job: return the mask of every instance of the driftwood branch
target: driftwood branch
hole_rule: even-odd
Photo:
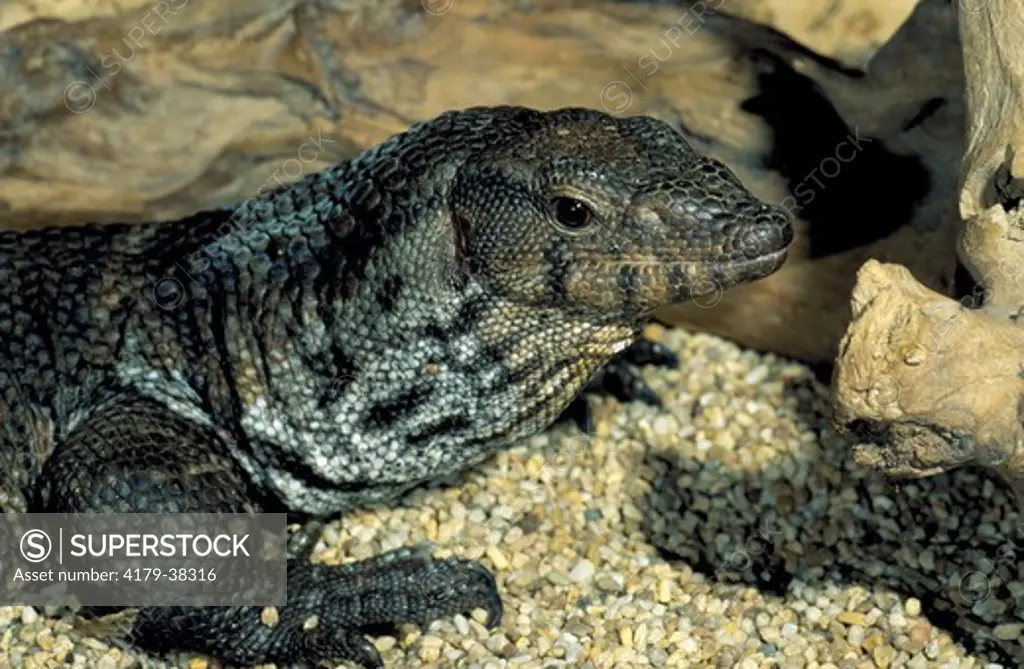
[[[848,301],[858,267],[871,256],[905,264],[922,283],[943,291],[955,265],[953,234],[933,209],[952,206],[962,135],[962,82],[952,13],[947,0],[840,0],[824,3],[783,0],[713,0],[670,3],[628,3],[615,0],[353,0],[313,3],[296,0],[221,0],[213,3],[142,0],[0,1],[0,229],[102,221],[171,220],[232,203],[325,168],[444,110],[474,105],[585,106],[625,115],[648,114],[685,127],[700,151],[725,161],[760,199],[789,206],[796,214],[797,238],[784,268],[770,278],[728,291],[712,306],[707,299],[658,313],[661,320],[726,336],[746,345],[816,362],[831,361],[849,317]],[[871,226],[889,189],[902,195],[908,214],[890,210],[892,225]],[[795,173],[767,168],[770,155],[791,152],[777,161]],[[777,115],[797,127],[796,138],[779,131]],[[925,199],[911,205],[921,179],[929,181]],[[832,125],[814,111],[823,107],[842,118]],[[793,122],[794,110],[813,117],[806,125]],[[824,251],[812,247],[812,238],[834,243]],[[867,76],[850,76],[848,70],[868,67]],[[829,209],[847,213],[844,221],[828,216]],[[929,106],[937,97],[948,101],[936,111]],[[806,129],[827,128],[812,139]],[[806,75],[816,88],[795,82]]]
[[[832,386],[836,426],[864,441],[854,452],[858,461],[896,477],[927,476],[968,463],[993,466],[1021,495],[1024,491],[1024,332],[1019,319],[1024,303],[1024,210],[1020,209],[1024,171],[1024,46],[1018,37],[1024,29],[1024,0],[961,1],[959,23],[966,81],[966,138],[959,189],[959,212],[963,221],[957,253],[984,292],[956,302],[919,284],[903,266],[869,261],[860,270],[851,303],[853,319],[841,343]]]

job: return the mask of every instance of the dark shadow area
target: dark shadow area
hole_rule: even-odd
[[[954,275],[953,286],[953,298],[959,300],[964,297],[979,294],[981,290],[981,286],[971,275],[965,266],[958,262]]]
[[[932,188],[928,171],[918,157],[900,155],[890,151],[877,139],[860,135],[857,128],[849,128],[813,80],[793,70],[782,58],[760,50],[755,57],[764,64],[759,75],[760,93],[746,100],[740,108],[763,119],[773,130],[773,147],[764,164],[768,168],[778,171],[786,180],[792,198],[785,200],[790,211],[809,222],[810,257],[815,258],[845,251],[887,237],[909,221],[917,204]],[[930,100],[908,125],[919,123],[943,104],[942,100]]]
[[[991,632],[998,623],[1020,622],[1014,613],[1024,602],[1015,600],[1007,584],[1024,578],[1017,556],[1023,548],[1018,535],[997,531],[988,535],[979,531],[980,525],[991,522],[995,502],[1009,504],[1012,497],[992,473],[967,468],[921,481],[892,482],[849,463],[849,448],[825,447],[813,441],[794,456],[824,474],[810,477],[803,487],[776,472],[727,470],[713,459],[698,461],[673,450],[651,450],[642,464],[654,472],[649,494],[634,501],[643,514],[642,532],[666,560],[683,562],[712,582],[752,587],[769,596],[784,596],[796,579],[823,594],[827,587],[859,585],[874,593],[885,590],[921,600],[922,615],[970,652],[1006,666],[1024,666],[1024,649],[1015,641],[996,640]],[[796,405],[794,420],[821,429],[821,411],[802,399]],[[971,610],[991,599],[1010,604],[989,623]],[[926,550],[935,556],[933,569],[924,570],[915,562]],[[948,495],[940,505],[949,512],[944,519],[928,495]],[[989,480],[997,487],[992,499],[985,499],[979,490]],[[856,491],[856,502],[839,502],[843,487]],[[828,512],[813,501],[829,498]],[[719,548],[722,534],[730,539],[727,547]],[[797,551],[788,537],[797,537],[801,548]],[[795,383],[786,394],[799,397]],[[699,498],[714,500],[711,504],[694,504]],[[919,648],[903,648],[913,655]]]

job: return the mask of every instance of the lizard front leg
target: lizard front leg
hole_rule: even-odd
[[[593,430],[592,419],[587,398],[587,394],[611,395],[621,402],[640,401],[651,406],[662,407],[662,401],[641,376],[638,367],[650,365],[673,368],[678,367],[678,359],[672,351],[663,345],[645,338],[641,338],[608,361],[589,381],[582,391],[560,415],[559,421],[570,421],[586,434],[591,434]]]
[[[261,621],[262,607],[149,607],[138,609],[131,625],[132,642],[151,651],[184,650],[202,652],[231,663],[250,664],[275,662],[312,664],[321,660],[350,660],[371,668],[383,666],[379,654],[363,633],[368,629],[408,622],[425,625],[435,619],[482,607],[488,610],[491,627],[500,619],[502,609],[493,575],[479,564],[458,558],[435,560],[422,548],[403,548],[339,567],[312,563],[307,559],[315,541],[308,541],[287,561],[287,605],[278,610],[278,623],[270,628]],[[45,466],[35,490],[31,510],[45,512],[209,512],[242,513],[268,510],[251,492],[246,477],[231,457],[228,446],[215,432],[180,417],[153,400],[131,396],[96,413],[60,442]],[[308,625],[313,615],[318,624]]]

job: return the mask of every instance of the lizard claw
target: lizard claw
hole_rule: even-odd
[[[309,634],[305,639],[304,647],[307,657],[318,660],[324,658],[343,658],[367,669],[380,669],[384,668],[384,662],[376,648],[361,632],[343,628],[338,630],[326,630]]]
[[[288,540],[287,547],[287,554],[289,558],[302,561],[308,561],[310,558],[324,527],[324,523],[318,520],[314,520],[303,524]]]
[[[581,394],[572,400],[568,407],[564,410],[556,422],[566,421],[575,424],[578,429],[583,433],[591,436],[594,432],[594,427],[592,411],[585,395]]]
[[[484,625],[487,629],[493,629],[499,625],[503,617],[504,609],[502,600],[495,585],[488,601],[484,602],[484,607],[487,612],[487,616]]]

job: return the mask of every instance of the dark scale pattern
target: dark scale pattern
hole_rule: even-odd
[[[508,107],[450,111],[340,165],[237,207],[206,211],[176,222],[0,232],[0,502],[5,510],[284,510],[317,520],[356,506],[388,501],[421,482],[460,471],[565,416],[587,426],[584,390],[658,403],[633,365],[675,363],[665,348],[635,338],[652,311],[715,285],[719,289],[766,276],[780,267],[793,234],[786,214],[753,198],[724,166],[695,154],[676,130],[650,118],[618,119],[584,108],[544,112]],[[373,667],[380,660],[362,633],[372,624],[417,623],[483,606],[497,622],[502,608],[493,577],[481,566],[458,559],[435,560],[421,550],[405,549],[343,567],[310,564],[306,552],[289,560],[289,600],[275,628],[263,626],[257,608],[142,609],[134,620],[133,641],[150,649],[184,648],[240,663],[351,659]]]

